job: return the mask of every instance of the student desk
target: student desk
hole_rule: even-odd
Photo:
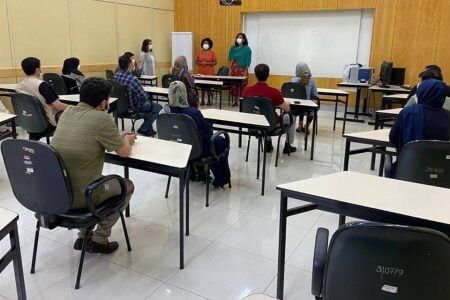
[[[342,133],[343,135],[345,132],[346,118],[348,106],[348,102],[349,94],[348,92],[337,89],[333,89],[317,88],[317,91],[319,95],[329,96],[333,96],[335,97],[334,101],[333,99],[326,99],[320,98],[320,101],[329,102],[335,102],[334,120],[333,127],[333,131],[335,131],[336,125],[336,120],[343,120],[343,124]],[[342,103],[345,105],[343,118],[338,118],[337,115],[337,111],[338,103]],[[346,100],[344,101],[339,99],[342,97]]]
[[[194,81],[196,88],[205,91],[218,91],[220,92],[224,84],[223,81],[215,80],[214,80],[195,79]],[[220,93],[219,102],[219,108],[222,109],[222,93]]]
[[[242,97],[244,87],[247,81],[247,77],[245,76],[231,76],[211,75],[204,75],[198,74],[193,76],[196,79],[200,79],[211,80],[222,81],[224,86],[238,85],[239,87],[239,97]]]
[[[377,110],[375,114],[375,130],[379,129],[380,127],[383,128],[384,122],[388,121],[395,120],[399,117],[398,116],[403,108],[394,108],[396,109]]]
[[[368,131],[363,132],[344,134],[346,140],[343,171],[348,171],[349,159],[350,155],[358,154],[368,152],[372,152],[371,170],[374,170],[375,160],[375,154],[377,153],[381,154],[381,157],[379,169],[379,176],[383,175],[385,155],[389,155],[396,156],[398,152],[386,150],[389,146],[391,148],[395,147],[389,142],[389,135],[390,129],[382,129],[378,130]],[[358,149],[354,150],[350,150],[350,146],[352,142],[370,145],[370,147],[366,148]]]
[[[22,300],[26,300],[26,292],[23,271],[21,256],[19,239],[17,223],[19,216],[13,212],[0,207],[0,240],[3,240],[8,234],[10,238],[10,249],[0,259],[0,274],[12,260],[13,261],[15,280],[18,299]]]
[[[8,92],[13,93],[15,93],[15,90],[18,84],[16,83],[12,83],[14,84],[0,84],[0,91]]]
[[[315,141],[315,137],[317,130],[317,112],[319,107],[318,106],[314,101],[310,100],[299,99],[289,98],[284,98],[285,101],[289,102],[290,106],[291,106],[300,110],[313,112],[314,117],[313,120],[313,127],[311,137],[311,149],[310,160],[313,160],[314,154]],[[307,148],[307,145],[308,133],[305,133],[305,144],[304,149],[306,152]]]
[[[403,108],[406,104],[407,100],[409,94],[403,93],[405,94],[399,94],[383,95],[382,104],[382,109],[385,109],[386,106],[389,106],[393,104],[400,104]]]
[[[79,103],[80,101],[80,95],[78,94],[72,94],[70,95],[60,95],[58,96],[60,101],[69,104],[73,104],[75,105]],[[110,98],[109,100],[109,104],[111,104],[117,101],[117,98]]]
[[[11,125],[11,131],[9,132],[3,133],[5,134],[0,135],[0,140],[10,137],[11,137],[14,139],[16,139],[17,135],[16,127],[16,123],[15,121],[17,116],[13,114],[4,113],[0,113],[0,126],[10,123]]]
[[[149,94],[150,98],[155,100],[158,101],[164,101],[168,102],[168,88],[164,88],[152,86],[143,86],[144,91]],[[155,95],[157,97],[161,97],[165,100],[161,100],[160,98],[156,99],[154,99]]]
[[[222,130],[233,133],[244,134],[246,132],[242,132],[242,128],[257,130],[261,131],[264,136],[263,140],[264,144],[263,150],[262,183],[261,194],[264,195],[265,185],[266,157],[266,152],[267,130],[270,125],[266,118],[262,115],[239,112],[215,109],[205,109],[201,111],[205,119],[214,124],[236,127],[240,128],[237,130],[226,128],[213,128],[217,130]],[[257,171],[257,179],[259,179],[260,161],[260,153],[258,150]]]
[[[191,145],[139,136],[132,148],[132,152],[130,156],[126,158],[121,157],[115,153],[106,153],[105,160],[106,162],[122,166],[124,167],[125,178],[129,178],[129,168],[137,169],[179,178],[179,215],[180,255],[180,269],[184,269],[184,193],[186,190],[186,235],[189,235],[189,176],[188,163],[192,147]],[[126,211],[129,217],[129,206]]]
[[[417,226],[435,229],[450,235],[450,189],[443,188],[386,178],[351,172],[340,172],[332,174],[280,185],[276,188],[281,191],[280,204],[279,243],[278,262],[277,299],[283,299],[286,237],[286,225],[288,217],[316,209],[370,221],[412,226]],[[288,198],[297,199],[311,203],[288,209]]]
[[[158,78],[157,76],[147,75],[142,75],[138,78],[142,85],[158,86]]]
[[[353,112],[349,112],[347,113],[354,114],[354,119],[351,119],[347,121],[364,123],[364,120],[359,120],[359,116],[360,112],[359,111],[361,99],[361,92],[363,89],[367,89],[371,86],[370,85],[369,83],[356,83],[342,82],[337,84],[338,87],[349,88],[357,89],[356,90],[356,96],[355,111]],[[365,99],[363,107],[363,112],[365,111],[365,107],[367,107],[367,99]]]

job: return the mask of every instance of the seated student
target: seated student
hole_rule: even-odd
[[[144,121],[137,133],[147,136],[154,136],[156,133],[152,127],[153,122],[155,121],[162,107],[160,104],[151,101],[139,82],[138,78],[132,74],[135,65],[130,56],[122,55],[119,60],[120,71],[114,75],[113,80],[123,85],[124,88],[127,93],[131,103],[132,108],[137,111],[143,113],[149,113],[144,117]]]
[[[197,90],[195,88],[195,84],[193,76],[189,73],[186,58],[185,56],[179,56],[175,59],[171,74],[178,77],[180,81],[182,81],[186,88],[188,97],[188,102],[191,107],[198,108],[199,102],[199,98]]]
[[[270,70],[268,65],[264,64],[258,64],[254,70],[257,80],[256,84],[248,87],[244,90],[243,97],[252,97],[256,96],[261,97],[265,97],[271,100],[274,108],[279,107],[283,112],[288,113],[291,109],[289,103],[285,101],[281,93],[278,89],[271,87],[266,82],[269,76]],[[288,151],[291,153],[296,151],[296,147],[290,145],[294,142],[295,132],[295,117],[289,129],[289,141],[286,141],[284,146],[283,153],[288,153]],[[271,140],[269,139],[267,143],[267,152],[271,152],[273,149]]]
[[[307,100],[317,100],[319,99],[315,80],[312,76],[312,74],[307,64],[303,62],[300,62],[296,65],[295,74],[297,76],[292,78],[292,82],[296,83],[300,83],[301,85],[305,86],[306,92],[306,96]],[[306,124],[306,128],[303,127],[303,118],[305,113],[301,112],[297,114],[294,110],[294,114],[299,116],[299,125],[296,131],[299,132],[306,132],[309,128],[309,126],[313,119],[313,116],[308,116]]]
[[[139,68],[139,64],[138,63],[135,59],[135,57],[134,53],[130,52],[125,52],[123,55],[129,56],[132,60],[134,65],[134,69],[132,73],[134,75],[139,78],[142,74],[142,68]],[[114,72],[115,73],[119,72],[121,70],[120,67],[121,66],[117,66]]]
[[[61,116],[51,144],[61,156],[67,168],[72,184],[73,200],[72,209],[86,208],[84,193],[88,184],[102,177],[102,173],[104,162],[105,150],[114,151],[123,157],[129,156],[136,136],[133,132],[120,135],[113,119],[106,112],[112,87],[106,80],[96,77],[90,77],[83,82],[80,92],[80,103],[76,106],[68,108]],[[96,229],[89,238],[87,252],[96,253],[111,253],[118,248],[118,242],[107,242],[111,234],[111,229],[121,215],[117,212],[99,223]],[[98,193],[94,201],[98,204],[111,197],[120,193],[120,187],[117,182],[109,185],[109,189]],[[134,190],[133,182],[126,179],[126,204],[122,209],[126,207]],[[74,250],[81,250],[83,239],[86,238],[85,231],[80,229],[77,239],[74,244]]]
[[[443,81],[443,77],[441,68],[437,65],[429,65],[425,67],[425,70],[420,73],[419,74],[419,82],[426,79],[433,78]],[[409,99],[417,93],[417,90],[418,84],[411,89],[407,98],[408,99]],[[450,97],[450,86],[447,86],[446,91],[447,98],[448,97]]]
[[[47,82],[39,79],[40,75],[42,72],[40,59],[33,57],[28,57],[21,61],[21,66],[26,76],[16,87],[16,92],[30,95],[36,97],[41,103],[44,109],[50,123],[48,127],[44,132],[38,133],[30,133],[30,140],[38,140],[45,136],[46,134],[55,130],[57,122],[57,115],[69,106],[60,101],[58,96]]]
[[[397,150],[400,151],[404,145],[411,141],[418,140],[441,140],[448,141],[450,138],[450,112],[444,109],[443,106],[446,96],[446,84],[440,80],[434,79],[426,79],[417,88],[418,103],[404,108],[400,113],[398,118],[395,123],[390,132],[389,137],[390,142],[394,144]]]
[[[64,60],[62,71],[62,75],[61,75],[65,82],[69,93],[74,92],[74,87],[78,87],[77,91],[75,92],[79,92],[79,88],[81,85],[85,77],[83,73],[79,70],[80,68],[80,61],[79,59],[75,57],[71,57]]]
[[[196,108],[189,106],[187,93],[185,85],[180,81],[175,81],[170,84],[168,98],[169,96],[169,102],[168,107],[165,108],[165,112],[167,112],[186,115],[192,118],[195,122],[199,131],[202,142],[202,156],[206,157],[211,155],[210,146],[210,139],[213,134],[212,126],[203,116],[201,112]],[[214,181],[211,183],[216,187],[223,187],[230,182],[230,169],[228,163],[228,153],[218,161],[212,165],[211,170],[214,176]],[[215,148],[218,153],[223,153],[227,145],[224,138],[216,139]]]

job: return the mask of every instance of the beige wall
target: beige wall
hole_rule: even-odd
[[[174,27],[174,10],[173,0],[111,0],[107,1],[91,0],[41,0],[37,1],[23,0],[0,0],[0,82],[15,82],[21,78],[20,61],[27,56],[34,56],[40,58],[44,67],[44,71],[60,72],[60,67],[64,59],[71,56],[80,58],[83,72],[89,75],[104,75],[104,69],[115,67],[117,61],[117,57],[126,51],[131,51],[138,55],[140,51],[140,46],[143,39],[148,38],[153,40],[155,54],[159,74],[165,73],[170,66],[171,54],[170,35]]]

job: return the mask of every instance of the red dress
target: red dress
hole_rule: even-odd
[[[244,76],[248,77],[248,69],[240,67],[238,64],[239,63],[235,60],[232,60],[231,63],[231,76]],[[233,85],[231,86],[231,90],[230,92],[233,97],[238,97],[240,94],[240,86],[238,85]],[[247,85],[247,81],[245,81],[243,87],[244,90]]]

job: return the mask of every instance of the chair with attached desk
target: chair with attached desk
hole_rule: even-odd
[[[329,300],[338,300],[359,299],[370,300],[387,299],[410,300],[433,299],[450,299],[450,286],[447,281],[450,276],[450,241],[449,237],[438,231],[432,229],[364,222],[354,222],[341,227],[333,236],[328,245],[328,230],[323,228],[317,230],[313,263],[311,292],[316,299]]]
[[[228,103],[230,107],[231,105],[231,85],[229,84],[225,84],[225,82],[223,86],[217,88],[217,91],[218,93],[222,93],[222,91],[228,91]],[[219,76],[229,76],[230,72],[230,70],[228,66],[221,66],[218,71],[217,74]]]
[[[112,70],[106,69],[105,72],[105,76],[107,80],[112,80],[114,76],[114,72]]]
[[[61,76],[55,73],[46,73],[44,74],[43,75],[43,80],[49,84],[50,84],[54,91],[57,95],[63,95],[68,94],[67,89],[67,88],[64,81],[61,77]]]
[[[80,90],[80,89],[77,84],[77,82],[76,80],[63,75],[61,77],[63,80],[67,89],[67,93],[70,94],[79,94]]]
[[[40,101],[36,98],[30,95],[26,94],[13,94],[12,97],[12,103],[15,113],[17,116],[17,123],[30,134],[30,139],[34,139],[33,135],[37,135],[45,137],[48,145],[50,142],[50,137],[53,136],[54,129],[50,130],[51,127],[46,113]]]
[[[280,140],[282,135],[286,133],[286,141],[289,141],[289,132],[288,128],[293,121],[293,118],[291,114],[285,114],[279,118],[281,123],[277,124],[276,119],[277,117],[275,112],[274,107],[270,99],[263,97],[246,97],[242,102],[242,111],[245,113],[260,114],[265,116],[270,125],[269,129],[267,131],[267,136],[278,136],[276,152],[276,156],[275,167],[277,167],[278,163]],[[262,148],[267,146],[265,145],[262,146],[262,141],[263,133],[257,130],[249,130],[248,142],[246,154],[246,162],[248,162],[249,150],[250,146],[251,136],[255,136],[258,140],[258,162],[259,160],[259,154]],[[290,156],[289,148],[288,150],[288,156]]]
[[[165,88],[169,88],[171,82],[175,81],[180,80],[178,77],[171,74],[166,74],[162,76],[162,87]]]
[[[157,120],[158,138],[160,139],[193,145],[192,146],[189,162],[189,166],[196,169],[200,168],[204,171],[206,180],[206,199],[205,206],[209,208],[209,177],[211,166],[229,152],[230,144],[230,139],[228,133],[221,131],[216,132],[211,136],[209,144],[211,155],[206,157],[202,157],[202,150],[203,146],[198,128],[194,121],[191,117],[181,114],[165,113],[158,116]],[[215,144],[215,140],[220,136],[224,136],[227,145],[225,151],[221,154],[216,153]],[[171,176],[169,176],[166,189],[165,197],[167,198],[170,186]],[[231,182],[229,182],[229,186],[231,189]]]
[[[43,227],[51,230],[57,227],[61,227],[70,229],[85,228],[87,236],[99,222],[113,213],[119,211],[129,252],[131,250],[124,217],[120,209],[125,205],[126,185],[122,177],[115,175],[105,176],[89,184],[85,191],[86,209],[71,209],[73,199],[71,183],[67,170],[62,159],[56,151],[50,146],[39,142],[23,140],[6,140],[0,146],[11,187],[16,198],[23,206],[34,212],[37,219],[31,268],[31,274],[35,273],[35,267],[40,228]],[[104,189],[115,180],[119,184],[122,192],[96,205],[92,196],[99,191]],[[75,289],[79,288],[85,253],[87,249],[87,239],[83,239]]]

